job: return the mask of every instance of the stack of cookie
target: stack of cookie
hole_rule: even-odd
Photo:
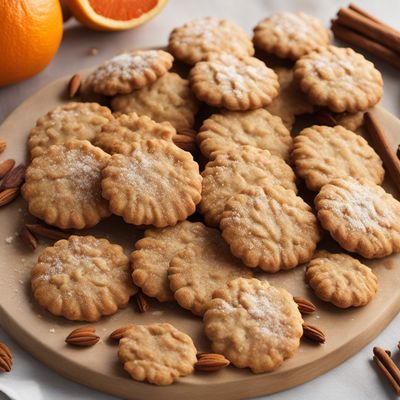
[[[374,297],[377,285],[374,273],[351,255],[316,250],[324,229],[346,250],[371,259],[400,251],[400,203],[380,187],[385,176],[381,160],[364,138],[340,125],[354,126],[364,111],[378,102],[382,94],[382,77],[372,64],[352,50],[329,46],[330,34],[317,19],[303,14],[278,13],[262,21],[255,27],[253,40],[235,23],[211,17],[197,19],[171,32],[168,50],[130,51],[105,62],[86,77],[81,93],[106,95],[112,110],[97,103],[74,102],[58,107],[39,119],[28,140],[32,161],[27,170],[23,192],[31,214],[61,229],[92,227],[113,212],[129,224],[147,228],[128,259],[119,246],[91,236],[72,236],[43,251],[31,274],[34,298],[51,313],[73,320],[95,321],[127,305],[130,296],[139,290],[161,302],[173,301],[203,319],[205,331],[215,352],[223,354],[233,365],[259,373],[273,370],[299,349],[303,319],[291,294],[268,283],[268,274],[310,263],[305,277],[317,296],[342,308],[365,305]],[[191,339],[168,324],[126,328],[120,342],[119,356],[132,378],[164,385],[192,372],[196,351]],[[309,126],[293,138],[291,130],[297,116],[322,110],[333,114],[338,126]],[[178,133],[195,136],[201,154],[191,154],[175,145]],[[308,191],[316,192],[315,211],[297,192],[304,179]],[[170,71],[175,58],[191,67],[187,78]],[[254,56],[253,41],[266,61],[275,58],[275,70]],[[202,223],[186,220],[198,210]],[[201,173],[199,162],[207,160]],[[200,105],[205,112],[196,116]]]

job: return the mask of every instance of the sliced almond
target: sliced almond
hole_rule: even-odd
[[[33,250],[34,250],[37,248],[38,242],[36,237],[24,226],[19,233],[19,236],[21,240]]]
[[[0,191],[5,189],[12,188],[18,188],[21,186],[25,179],[25,175],[26,167],[22,164],[20,164],[14,168],[6,174],[6,175],[2,181],[0,187]]]
[[[72,76],[68,84],[68,94],[70,98],[72,98],[76,96],[79,92],[81,85],[81,79],[80,74],[76,74]]]
[[[68,239],[70,235],[70,234],[61,230],[54,228],[53,228],[38,224],[25,224],[26,228],[32,233],[50,239],[55,240]]]
[[[20,190],[19,188],[8,188],[10,189],[6,189],[0,192],[0,207],[8,204],[18,197]]]
[[[109,339],[114,340],[120,340],[129,329],[133,327],[133,326],[131,323],[130,325],[126,325],[119,328],[115,330],[109,335]]]
[[[213,372],[221,369],[227,367],[230,363],[230,361],[226,359],[223,355],[214,353],[198,353],[197,355],[198,361],[194,364],[194,368],[198,371],[209,372]]]
[[[15,160],[11,159],[9,159],[0,163],[0,179],[1,179],[5,176],[11,171],[15,164]]]
[[[89,327],[83,327],[74,330],[69,334],[65,340],[66,343],[71,345],[78,346],[86,347],[95,345],[100,339],[96,332],[95,328]]]

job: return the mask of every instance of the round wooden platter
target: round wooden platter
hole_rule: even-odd
[[[133,300],[126,309],[93,325],[102,339],[96,346],[89,348],[74,348],[66,345],[64,339],[71,330],[87,324],[54,317],[35,304],[30,291],[30,270],[42,247],[51,244],[40,238],[40,247],[33,253],[15,235],[23,223],[33,219],[27,214],[25,202],[21,199],[0,209],[0,322],[2,327],[25,349],[52,369],[73,380],[91,387],[123,398],[134,399],[151,398],[176,399],[236,399],[267,394],[293,387],[313,378],[336,366],[355,353],[376,336],[400,310],[400,275],[396,270],[396,263],[400,263],[400,255],[395,255],[379,260],[367,262],[378,276],[379,288],[377,296],[368,306],[357,309],[340,310],[315,298],[303,281],[305,267],[298,267],[289,271],[266,276],[272,284],[286,288],[295,296],[304,296],[314,301],[318,308],[317,313],[305,317],[305,321],[318,326],[325,332],[328,341],[323,345],[316,345],[303,340],[297,354],[272,373],[254,375],[249,370],[230,367],[216,373],[194,373],[169,386],[161,387],[134,381],[124,371],[117,357],[117,345],[107,340],[109,333],[127,323],[145,324],[155,322],[169,322],[192,337],[199,351],[208,351],[210,347],[203,333],[201,320],[174,304],[163,304],[151,301],[149,312],[140,315]],[[37,119],[51,109],[67,101],[65,94],[68,76],[52,83],[22,103],[7,119],[0,128],[0,137],[7,139],[7,149],[2,159],[13,158],[20,162],[28,162],[26,146],[27,135]],[[88,232],[123,245],[127,254],[132,251],[135,240],[142,236],[142,231],[123,223],[118,217],[112,217]],[[374,110],[395,145],[395,133],[400,130],[400,121],[380,107]],[[388,179],[384,187],[396,195],[395,190]]]

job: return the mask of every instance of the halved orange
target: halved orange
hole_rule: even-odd
[[[67,5],[76,19],[77,19],[83,24],[91,28],[98,30],[102,30],[113,31],[130,29],[141,25],[158,14],[165,5],[168,0],[66,0]]]

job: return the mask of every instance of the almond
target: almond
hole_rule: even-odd
[[[197,149],[196,144],[196,138],[194,137],[181,134],[176,134],[173,138],[173,140],[174,144],[184,150],[192,153],[196,152]]]
[[[133,327],[133,326],[131,323],[130,325],[126,325],[119,328],[115,330],[109,335],[109,339],[114,340],[120,340],[129,329]]]
[[[323,332],[318,328],[312,325],[307,324],[303,324],[303,337],[316,342],[319,343],[325,343],[325,336]]]
[[[149,310],[149,306],[148,302],[146,298],[141,291],[139,291],[136,296],[136,300],[139,312],[144,313],[148,311]]]
[[[26,244],[33,250],[34,250],[37,248],[38,242],[36,237],[24,226],[19,233],[19,236],[22,241]]]
[[[68,239],[70,235],[70,234],[61,230],[53,228],[38,224],[26,224],[25,226],[31,233],[36,234],[43,237],[54,240]]]
[[[213,372],[221,369],[229,365],[230,361],[226,359],[223,355],[214,353],[198,353],[197,355],[198,361],[194,364],[194,368],[198,371],[209,372]]]
[[[84,347],[91,346],[95,345],[100,339],[100,337],[96,335],[96,331],[95,328],[89,327],[83,327],[74,330],[69,334],[65,340],[66,343],[71,345]]]
[[[3,153],[6,148],[7,144],[6,146],[6,142],[5,140],[0,138],[0,153]]]
[[[301,314],[308,314],[312,313],[316,311],[316,306],[310,301],[302,297],[293,297],[294,301],[297,303],[299,310]]]
[[[6,344],[2,342],[0,342],[0,372],[8,372],[12,369],[13,359],[12,354],[10,350]]]
[[[76,96],[79,92],[81,84],[81,78],[79,74],[76,74],[72,76],[68,84],[68,94],[70,98],[72,98]]]
[[[25,179],[25,173],[26,167],[22,164],[21,164],[9,171],[6,175],[2,181],[0,187],[0,191],[5,189],[12,188],[18,188],[21,186]]]
[[[11,159],[7,159],[9,160],[6,160],[1,163],[0,164],[0,179],[1,179],[5,176],[11,171],[15,164],[15,160]]]
[[[19,188],[8,188],[10,189],[6,189],[0,192],[0,207],[8,204],[12,202],[14,199],[18,197],[20,190]]]

